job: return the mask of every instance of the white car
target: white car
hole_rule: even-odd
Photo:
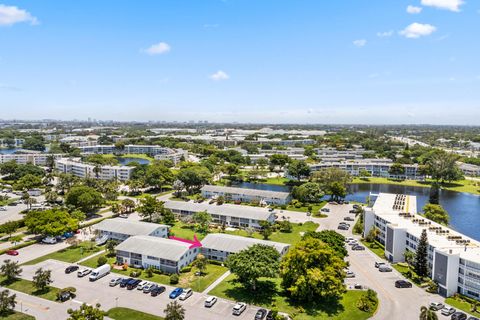
[[[116,286],[117,285],[121,282],[122,278],[120,277],[114,277],[116,278],[112,278],[109,283],[109,286],[112,287]]]
[[[142,281],[139,285],[138,283],[137,290],[143,290],[144,287],[150,283],[146,281]]]
[[[378,269],[381,272],[392,272],[392,268],[386,264],[382,264],[384,265],[380,265]]]
[[[52,237],[49,236],[45,237],[43,240],[42,238],[42,243],[49,244],[53,244],[57,243],[57,241],[55,237]]]
[[[0,207],[0,211],[7,211],[7,208],[5,206],[1,206],[3,207]]]
[[[386,264],[385,262],[375,262],[375,267],[378,268],[383,265],[387,265]]]
[[[456,309],[452,307],[446,306],[445,307],[441,309],[441,314],[447,316],[449,316],[456,312]]]
[[[429,308],[435,311],[437,311],[442,309],[446,306],[442,303],[438,302],[431,302]]]
[[[213,306],[217,301],[218,299],[214,296],[209,296],[205,301],[205,307],[209,308]]]
[[[347,243],[351,246],[358,245],[358,241],[354,239],[355,240],[351,240],[350,242]]]
[[[353,278],[355,277],[355,273],[349,270],[347,270],[346,273],[346,278]]]
[[[179,297],[179,300],[185,300],[191,296],[192,296],[193,292],[192,289],[188,288],[186,289],[184,289],[182,293]]]
[[[355,239],[351,237],[347,237],[345,240],[346,243],[349,243],[350,241],[354,241]]]
[[[82,269],[77,272],[77,276],[79,277],[83,277],[91,273],[91,269],[85,268],[83,269]]]
[[[246,309],[246,303],[242,302],[237,302],[233,308],[232,312],[234,316],[235,315],[241,315]]]

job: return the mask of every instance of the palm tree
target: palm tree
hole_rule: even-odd
[[[101,167],[99,165],[95,165],[93,169],[93,171],[95,175],[96,179],[99,179],[99,175],[101,171]]]
[[[436,313],[432,310],[427,307],[423,306],[420,308],[421,314],[420,312],[419,320],[438,320],[438,317]]]
[[[165,320],[184,320],[185,316],[185,310],[182,306],[181,304],[176,301],[172,301],[174,302],[169,303],[165,309],[164,310],[165,316]]]

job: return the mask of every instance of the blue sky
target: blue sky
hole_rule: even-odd
[[[142,120],[196,120],[283,123],[355,123],[378,124],[403,123],[464,124],[480,125],[480,2],[472,0],[402,0],[300,1],[274,0],[108,1],[0,1],[0,119],[32,119],[36,118]]]

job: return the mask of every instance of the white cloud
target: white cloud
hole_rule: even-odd
[[[228,74],[221,70],[219,70],[211,75],[210,74],[210,79],[214,80],[215,81],[219,81],[226,80],[230,78]]]
[[[441,9],[444,9],[456,12],[460,12],[460,6],[464,4],[464,0],[421,0],[421,4],[425,6],[429,6]]]
[[[170,51],[171,49],[170,45],[164,42],[160,42],[151,46],[147,49],[144,52],[150,55],[155,55],[164,54]]]
[[[33,25],[38,24],[38,20],[34,17],[28,12],[15,6],[7,6],[0,3],[0,26],[10,26],[16,23],[27,22]]]
[[[413,14],[419,14],[422,10],[422,8],[420,7],[409,5],[408,4],[406,11],[408,12],[406,13]]]
[[[436,31],[436,27],[432,25],[428,24],[414,23],[412,23],[403,30],[399,32],[399,34],[404,36],[407,38],[419,38],[423,36],[427,36],[431,34]]]
[[[353,41],[353,44],[357,47],[363,47],[367,44],[367,40],[363,39],[360,39]]]
[[[394,31],[392,30],[388,31],[382,32],[377,32],[377,36],[381,38],[385,38],[390,37],[393,35]]]

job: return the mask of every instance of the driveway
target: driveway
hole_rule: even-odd
[[[79,278],[74,274],[65,274],[64,269],[70,264],[54,260],[48,260],[36,265],[30,266],[23,266],[22,278],[29,279],[33,277],[36,269],[40,267],[52,270],[53,286],[61,288],[72,286],[77,289],[77,297],[71,303],[77,303],[77,305],[83,302],[90,304],[101,303],[103,311],[117,306],[126,307],[153,314],[163,316],[163,311],[168,303],[172,301],[168,296],[173,287],[167,286],[167,291],[156,297],[152,297],[135,289],[131,291],[118,287],[109,287],[108,282],[117,275],[112,273],[94,282],[90,282],[87,277]],[[248,306],[247,310],[240,316],[233,316],[231,313],[235,302],[227,300],[221,299],[211,308],[204,308],[204,301],[208,295],[195,292],[192,296],[185,301],[178,301],[183,305],[186,310],[186,319],[206,320],[223,319],[253,319],[258,307]]]

